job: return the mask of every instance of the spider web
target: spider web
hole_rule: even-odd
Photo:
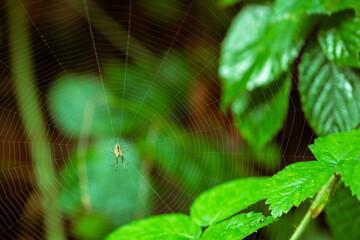
[[[7,44],[1,45],[0,130],[1,158],[0,208],[1,236],[7,239],[25,238],[40,239],[48,237],[47,231],[58,231],[60,236],[83,239],[90,238],[92,227],[97,236],[104,236],[120,225],[155,214],[180,212],[187,213],[192,202],[202,191],[231,179],[249,176],[268,176],[290,163],[306,160],[312,157],[305,148],[313,139],[312,132],[304,120],[295,84],[292,89],[290,104],[285,126],[275,139],[281,150],[272,163],[256,160],[256,154],[247,148],[236,128],[230,115],[220,111],[221,85],[217,72],[220,44],[227,31],[232,18],[240,10],[238,5],[226,9],[219,7],[215,1],[176,0],[164,1],[129,0],[116,3],[109,1],[38,1],[17,2],[12,5],[24,15],[17,18],[25,18],[28,26],[27,38],[31,39],[32,59],[23,59],[33,64],[37,99],[28,99],[27,107],[33,109],[39,104],[43,115],[36,119],[30,119],[19,108],[12,80],[14,74],[26,81],[33,81],[14,72]],[[116,173],[111,166],[114,160],[105,149],[111,149],[116,143],[129,145],[124,157],[130,163],[126,172],[120,166]],[[36,131],[37,124],[43,124],[43,132],[48,142],[29,137],[24,124],[25,120],[30,124],[29,131]],[[10,30],[5,13],[1,19],[0,40],[4,44]],[[51,159],[36,160],[32,154],[37,151],[43,152],[44,147],[51,152]],[[39,182],[41,175],[50,170],[54,172],[50,186]],[[260,230],[252,239],[263,239],[272,235]],[[279,232],[287,230],[279,226]],[[9,10],[3,7],[3,13]]]

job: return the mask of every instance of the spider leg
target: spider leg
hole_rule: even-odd
[[[124,164],[129,165],[129,162],[126,162],[123,156],[122,158],[123,166]]]
[[[126,166],[128,163],[126,163],[124,157],[121,158],[122,159],[122,163],[125,170],[127,170]],[[126,164],[126,165],[125,164]]]
[[[118,165],[118,158],[115,157],[114,163],[116,166],[115,173],[117,171]]]
[[[124,163],[123,162],[123,166],[126,171],[127,169]]]
[[[114,163],[110,166],[113,167],[114,167],[116,163],[116,159],[117,160],[115,157]]]

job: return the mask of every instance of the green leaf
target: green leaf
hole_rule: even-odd
[[[255,160],[259,166],[263,169],[270,170],[274,170],[274,169],[279,167],[282,159],[283,153],[279,145],[275,142],[271,142],[260,149],[252,149],[250,154],[254,154]]]
[[[158,118],[160,112],[163,117],[170,113],[175,103],[170,101],[180,90],[172,85],[179,86],[186,77],[184,77],[178,81],[168,81],[166,88],[164,82],[161,81],[164,76],[168,78],[171,71],[176,79],[173,69],[179,68],[182,72],[185,68],[175,66],[173,54],[171,54],[168,62],[164,63],[163,68],[159,71],[157,76],[161,79],[155,79],[152,75],[152,69],[147,66],[140,67],[131,63],[126,66],[121,62],[110,60],[104,65],[103,69],[104,83],[109,92],[117,98],[113,101],[109,102],[110,106],[118,111],[115,112],[119,117],[116,122],[116,126],[120,127],[122,133],[136,133],[147,129],[145,126],[149,124],[154,118]],[[113,112],[111,116],[116,115]]]
[[[121,99],[123,99],[140,104],[143,100],[145,104],[149,104],[148,107],[154,108],[155,103],[150,101],[153,97],[153,89],[150,88],[151,82],[151,77],[145,69],[141,68],[136,65],[130,64],[126,66],[125,63],[114,60],[110,60],[103,66],[104,81],[105,85],[112,93],[117,95]],[[148,95],[144,96],[148,89],[149,89]]]
[[[290,18],[292,14],[306,13],[309,14],[325,14],[330,15],[339,11],[347,9],[353,9],[359,13],[360,8],[360,4],[358,0],[342,0],[338,1],[328,0],[305,0],[307,1],[299,0],[294,1],[282,0],[276,0],[275,9],[280,14],[290,14]]]
[[[243,179],[239,179],[224,183],[202,193],[194,202],[190,209],[190,216],[194,222],[203,227],[214,224],[231,216],[237,213],[251,205],[265,198],[262,190],[264,189],[267,178],[245,178]]]
[[[181,53],[182,52],[171,51],[160,58],[166,59],[156,71],[158,71],[158,74],[156,78],[156,87],[160,89],[161,94],[163,94],[166,100],[167,106],[165,107],[172,109],[174,106],[179,107],[185,107],[187,100],[188,90],[195,77],[194,71],[189,65],[190,61],[188,57]],[[163,114],[164,109],[162,109],[160,114]]]
[[[348,132],[338,133],[329,135],[324,137],[320,137],[315,139],[314,144],[310,145],[309,147],[315,156],[318,161],[329,163],[329,164],[335,166],[339,161],[356,160],[360,155],[360,130],[359,129]]]
[[[259,229],[272,223],[277,220],[270,216],[266,218],[262,213],[257,213],[252,212],[248,213],[243,213],[235,216],[227,220],[213,226],[211,226],[205,230],[203,234],[202,239],[241,239],[255,232]]]
[[[173,240],[192,239],[200,237],[202,231],[200,227],[193,223],[187,215],[181,214],[167,214],[163,215],[159,215],[133,222],[127,225],[123,226],[119,228],[109,235],[106,239],[109,240],[119,240],[123,239],[130,240],[130,239],[134,240],[139,239],[143,240],[148,239],[156,239],[160,240],[165,239]]]
[[[272,16],[272,9],[270,6],[258,5],[246,6],[234,19],[222,44],[222,48],[220,60],[219,73],[224,85],[224,93],[223,104],[226,106],[238,96],[243,93],[245,89],[252,90],[257,87],[266,85],[274,81],[289,69],[290,64],[298,55],[307,34],[312,25],[312,20],[303,15],[293,16],[290,18],[278,20],[276,14]]]
[[[49,95],[48,102],[51,115],[56,124],[62,129],[71,134],[79,135],[82,128],[85,112],[87,115],[90,111],[91,119],[90,132],[93,134],[101,134],[112,133],[112,127],[111,120],[115,122],[116,116],[111,115],[112,120],[109,115],[108,102],[112,97],[106,92],[107,96],[105,98],[105,93],[98,77],[91,75],[82,75],[70,74],[58,77],[50,89],[48,95]]]
[[[336,16],[329,19],[324,19],[320,30],[318,34],[318,41],[324,53],[329,60],[333,61],[337,64],[344,66],[360,67],[360,61],[359,57],[360,47],[360,17],[356,17],[351,14],[343,14],[337,14]]]
[[[235,168],[230,158],[225,156],[223,147],[218,147],[216,143],[204,135],[198,134],[190,134],[182,129],[170,123],[158,123],[159,127],[155,127],[151,130],[157,135],[151,135],[152,138],[144,143],[139,148],[147,158],[152,159],[160,174],[165,176],[192,196],[196,196],[206,189],[213,186],[228,180],[233,179],[237,176],[244,176],[243,169]]]
[[[81,199],[88,197],[91,210],[101,216],[103,216],[110,222],[117,226],[131,221],[134,215],[142,205],[144,201],[142,193],[139,192],[140,186],[140,160],[136,149],[132,148],[125,153],[124,158],[129,163],[128,170],[124,170],[120,161],[117,173],[111,166],[114,162],[114,156],[107,152],[109,141],[103,140],[87,147],[86,162],[85,161],[87,176],[82,175],[78,168],[79,167],[76,155],[72,155],[69,161],[65,166],[61,173],[61,184],[62,192],[58,200],[61,204],[61,208],[67,216],[72,217],[78,212],[83,210]],[[84,192],[80,189],[80,184],[84,184],[88,185],[88,191]],[[121,140],[119,144],[124,144]]]
[[[331,198],[329,203],[325,209],[326,216],[326,220],[330,227],[330,229],[335,240],[349,240],[360,239],[360,228],[359,230],[360,222],[360,203],[356,197],[351,196],[350,189],[344,188],[335,192]]]
[[[125,101],[125,108],[127,102],[136,104],[134,112],[147,119],[158,115],[159,113],[163,114],[168,114],[175,104],[181,104],[184,100],[184,96],[186,96],[186,90],[191,80],[193,80],[193,73],[188,65],[188,61],[185,56],[178,52],[173,51],[166,56],[166,61],[157,69],[150,69],[146,66],[141,67],[137,65],[129,64],[126,67],[124,63],[116,61],[109,61],[103,68],[105,84],[112,93],[119,97],[120,101]],[[129,106],[129,111],[131,110]]]
[[[353,195],[357,195],[357,197],[360,201],[360,160],[349,160],[347,161],[343,161],[339,162],[338,167],[338,173],[340,173],[343,180],[344,180],[345,186],[351,187],[350,188]],[[360,145],[360,142],[358,142],[358,145]]]
[[[283,213],[287,213],[293,206],[298,207],[302,202],[308,198],[312,198],[323,185],[327,183],[332,174],[334,174],[336,169],[329,167],[318,161],[311,161],[307,162],[299,162],[288,166],[283,170],[279,172],[269,179],[267,183],[266,198],[267,196],[266,204],[270,204],[271,215],[275,217],[280,217]]]
[[[324,135],[336,132],[348,131],[356,128],[360,121],[360,88],[359,73],[349,68],[341,67],[330,61],[316,47],[306,49],[299,67],[299,90],[304,113],[311,126],[318,135]]]
[[[232,111],[234,115],[235,123],[241,134],[253,148],[257,149],[261,148],[269,142],[270,142],[277,132],[282,128],[286,115],[288,107],[288,101],[291,83],[290,75],[284,75],[281,80],[275,82],[265,87],[259,87],[252,91],[247,92],[240,97],[236,98],[232,106]]]

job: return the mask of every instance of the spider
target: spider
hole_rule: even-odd
[[[127,170],[126,165],[130,164],[129,163],[125,161],[123,154],[127,152],[127,150],[124,151],[119,144],[116,144],[114,150],[114,152],[109,152],[114,155],[115,155],[114,165],[113,163],[112,167],[114,167],[116,164],[116,168],[115,171],[117,171],[118,163],[118,158],[121,158],[124,169]]]

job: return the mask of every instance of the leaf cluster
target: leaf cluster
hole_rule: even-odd
[[[360,78],[359,73],[360,61],[359,57],[360,45],[360,37],[358,29],[360,28],[359,5],[358,1],[323,1],[319,0],[299,1],[276,0],[273,4],[249,4],[244,6],[234,18],[221,47],[219,74],[223,84],[223,97],[222,104],[224,108],[229,106],[233,114],[236,125],[241,135],[246,139],[250,146],[259,151],[272,141],[277,132],[283,127],[289,105],[290,92],[293,79],[298,79],[298,88],[305,117],[315,132],[319,135],[352,130],[360,124]],[[226,6],[240,1],[219,1]],[[293,63],[295,59],[299,71],[294,71]]]
[[[318,138],[310,148],[316,157],[317,161],[300,162],[289,165],[281,171],[269,178],[265,177],[242,178],[224,183],[208,190],[199,195],[190,208],[190,216],[175,214],[161,215],[147,219],[140,220],[121,227],[109,235],[107,239],[122,239],[122,236],[126,236],[130,239],[142,239],[151,238],[162,239],[166,234],[173,239],[190,239],[194,238],[213,239],[241,239],[255,232],[259,229],[277,221],[284,214],[288,213],[293,207],[297,207],[308,198],[313,198],[315,194],[323,188],[335,174],[339,174],[352,193],[360,200],[359,186],[360,182],[359,160],[360,152],[360,130],[355,130],[350,132],[333,134]],[[265,199],[272,213],[267,217],[267,211],[257,212],[250,211],[249,207]],[[339,232],[344,231],[343,228],[346,223],[337,226],[334,220],[329,216],[330,225],[334,228],[335,236],[339,236]],[[325,198],[318,209],[311,208],[311,211],[320,213],[328,202],[330,198]],[[337,190],[337,196],[348,195],[345,190]],[[331,206],[329,212],[334,215],[339,208]],[[357,236],[356,229],[349,232],[345,236]],[[351,204],[359,206],[359,202],[353,199]],[[342,147],[345,142],[348,148]],[[347,223],[353,219],[346,219]]]

